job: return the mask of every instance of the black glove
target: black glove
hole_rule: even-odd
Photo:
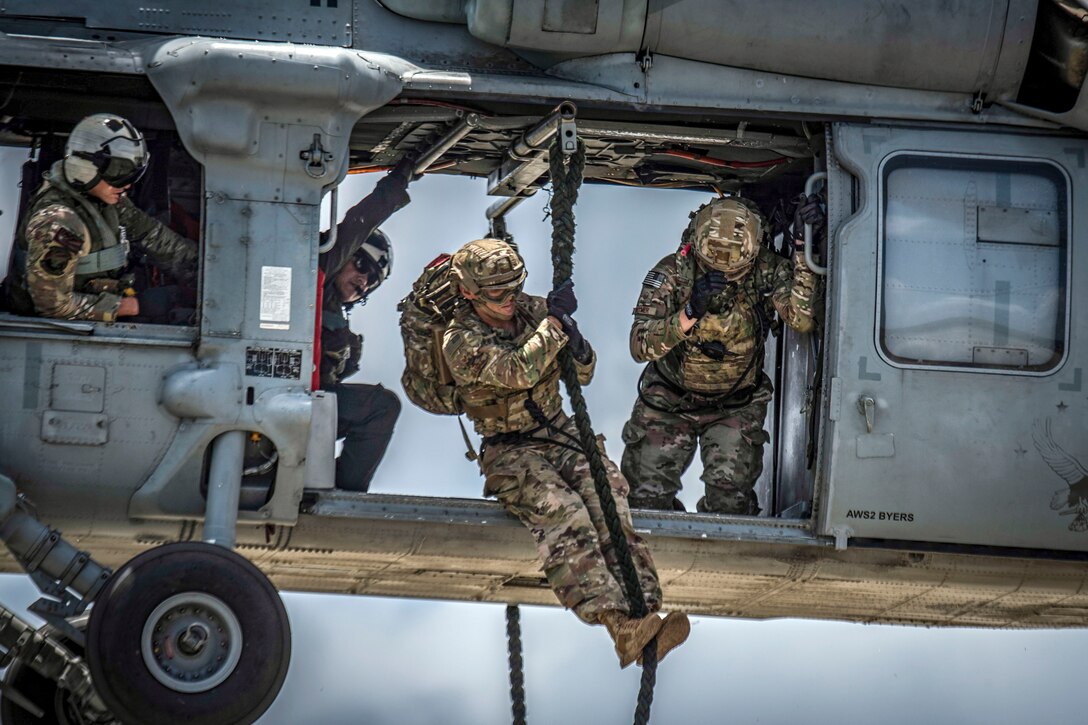
[[[818,196],[814,194],[807,197],[801,195],[795,209],[793,226],[795,247],[803,248],[804,240],[804,225],[808,224],[812,226],[812,232],[814,239],[826,223],[826,213]]]
[[[589,362],[591,355],[591,350],[589,345],[580,331],[576,322],[568,315],[560,318],[562,323],[564,332],[568,335],[568,346],[577,362],[584,364]]]
[[[716,270],[712,270],[696,280],[693,285],[691,296],[685,310],[689,318],[694,319],[701,318],[706,312],[711,298],[725,289],[728,283],[723,272]]]
[[[548,314],[557,318],[562,322],[564,317],[569,318],[577,309],[577,301],[572,280],[568,278],[548,294],[546,299]]]
[[[138,319],[149,323],[165,324],[169,321],[171,312],[180,306],[180,288],[175,285],[148,288],[138,293],[137,298],[139,309]]]
[[[414,169],[417,162],[416,155],[409,153],[404,156],[378,183],[383,186],[393,186],[404,190],[410,182],[418,178],[418,175],[414,175]]]

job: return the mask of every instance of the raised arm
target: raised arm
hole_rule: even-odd
[[[352,207],[337,226],[337,241],[335,247],[320,256],[319,264],[329,278],[340,270],[372,233],[394,213],[411,201],[406,189],[411,180],[416,159],[406,156],[385,176],[379,181],[373,191]],[[327,231],[321,234],[321,243],[327,239]]]

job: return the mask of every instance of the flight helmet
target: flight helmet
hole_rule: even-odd
[[[451,262],[451,276],[467,291],[473,294],[482,296],[492,301],[499,302],[520,291],[527,275],[522,259],[511,245],[504,241],[491,238],[485,238],[467,243],[453,255]]]
[[[91,189],[101,180],[116,188],[122,188],[137,181],[145,171],[150,158],[144,138],[130,122],[120,116],[102,113],[87,116],[76,125],[70,134],[65,148],[64,169],[66,179],[72,186],[81,191]]]
[[[692,241],[696,257],[706,267],[723,272],[728,279],[735,280],[745,275],[752,266],[758,252],[765,226],[763,218],[751,203],[735,197],[714,200],[697,211],[692,222]]]
[[[375,229],[360,247],[353,256],[352,261],[358,271],[368,276],[370,280],[367,293],[372,292],[386,280],[391,273],[393,261],[393,251],[389,238],[379,229]]]

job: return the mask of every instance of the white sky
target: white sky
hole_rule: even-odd
[[[809,725],[940,723],[985,723],[989,725],[1086,721],[1080,669],[1088,636],[1084,631],[944,630],[788,620],[761,622],[695,617],[690,640],[659,667],[652,723],[805,723]],[[293,631],[293,657],[286,687],[259,725],[329,724],[469,725],[510,722],[503,606],[285,593]],[[707,195],[586,186],[576,211],[579,224],[575,280],[581,308],[576,316],[600,357],[596,381],[585,391],[595,427],[607,436],[609,453],[616,460],[621,455],[620,430],[630,410],[639,369],[626,352],[630,313],[644,272],[675,245],[689,213]],[[606,632],[587,626],[559,608],[522,607],[522,620],[529,724],[631,722],[641,672],[635,666],[620,672]],[[397,392],[403,361],[394,307],[427,261],[486,233],[484,182],[431,176],[411,186],[414,202],[384,226],[396,249],[393,276],[353,317],[353,327],[367,334],[360,382],[380,382]],[[404,409],[392,445],[371,489],[375,491],[477,497],[483,485],[474,465],[465,460],[457,422],[415,410],[401,393]],[[542,295],[550,288],[549,225],[542,220],[543,192],[511,213],[510,228],[519,240],[529,268],[528,291]],[[4,601],[19,610],[36,597],[24,578],[2,578]],[[344,211],[373,185],[373,177],[345,181],[339,207]],[[683,498],[691,508],[700,491],[697,462],[686,477]],[[3,205],[5,221],[15,209]]]

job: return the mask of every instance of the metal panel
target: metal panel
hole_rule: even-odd
[[[980,242],[1054,246],[1059,245],[1059,215],[1052,211],[1032,209],[986,206],[980,205],[977,209],[977,237]]]
[[[650,15],[660,15],[660,35],[649,49],[655,53],[731,66],[875,85],[966,92],[1008,90],[989,87],[997,62],[1008,9],[1007,0],[949,3],[942,0],[916,0],[908,5],[882,6],[879,12],[867,12],[861,2],[799,3],[789,0],[766,0],[757,4],[736,0],[699,0],[684,2],[652,0]],[[1026,57],[1029,45],[1012,46]],[[753,38],[775,40],[771,42],[753,42]]]
[[[187,0],[183,3],[155,2],[150,3],[139,0],[115,0],[105,3],[88,0],[69,0],[64,3],[43,3],[37,0],[8,0],[0,11],[0,15],[83,19],[87,27],[150,33],[198,35],[254,40],[290,41],[318,45],[351,46],[352,2],[347,0],[235,0],[227,4],[216,0]]]
[[[68,411],[101,413],[104,408],[106,371],[104,367],[80,365],[56,364],[53,369],[53,377],[50,391],[51,409],[57,411]]]
[[[337,421],[337,399],[335,393],[315,390],[312,397],[312,412],[305,461],[305,484],[307,488],[333,489],[335,483],[335,465]]]
[[[496,45],[523,49],[584,55],[637,50],[643,34],[647,4],[646,0],[508,0],[478,0],[470,5],[466,20],[471,33],[478,38]]]
[[[1028,168],[1054,168],[1061,196],[1058,208],[1068,229],[1063,237],[1075,246],[1088,234],[1088,222],[1071,207],[1084,198],[1088,171],[1078,164],[1088,145],[1068,138],[968,130],[859,126],[835,125],[835,188],[847,189],[851,173],[860,192],[859,207],[839,228],[834,242],[832,312],[829,370],[842,394],[839,418],[828,422],[823,448],[829,455],[819,532],[855,537],[1088,551],[1088,523],[1057,459],[1087,460],[1088,403],[1080,391],[1076,370],[1088,364],[1088,319],[1077,312],[1088,307],[1088,288],[1070,282],[1088,275],[1088,258],[1076,249],[1063,253],[1066,269],[1059,278],[1040,276],[1039,320],[1064,318],[1064,357],[1046,370],[975,369],[970,360],[957,366],[926,367],[895,361],[882,353],[880,342],[881,258],[884,204],[880,191],[884,164],[905,153],[937,156],[952,180],[941,191],[921,182],[909,191],[912,207],[902,218],[912,238],[924,240],[957,227],[950,189],[959,186],[959,235],[965,274],[978,270],[975,261],[993,266],[999,256],[977,249],[974,213],[978,206],[1031,207],[1025,200],[1040,189],[997,174],[973,177],[983,180],[972,187],[963,171],[1008,163],[1022,179]],[[913,264],[937,281],[954,282],[919,244]],[[968,351],[980,361],[1018,355],[1015,346],[983,343]],[[1006,265],[1027,264],[1021,255],[1053,253],[1047,246],[1011,244]],[[988,194],[1010,198],[1000,204],[980,203]],[[1001,319],[990,322],[997,335]],[[1039,335],[1054,335],[1054,330],[1040,329]],[[873,401],[859,410],[857,401]],[[1006,266],[1005,275],[1020,272]]]
[[[47,410],[43,412],[41,434],[42,440],[51,443],[91,445],[105,445],[108,440],[108,418],[102,414]]]

